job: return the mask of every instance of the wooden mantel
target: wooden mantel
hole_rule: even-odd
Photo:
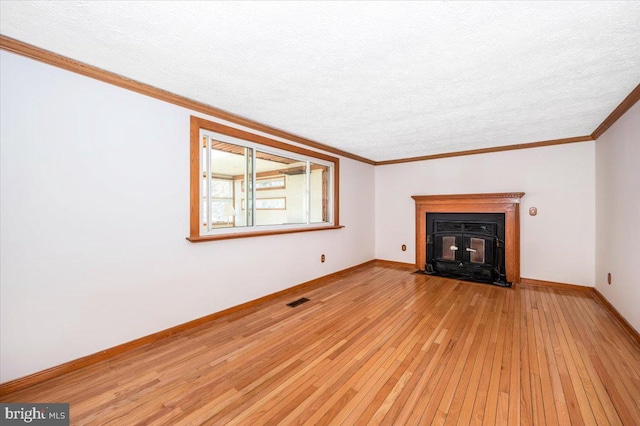
[[[515,193],[493,193],[471,194],[429,195],[412,196],[416,205],[416,267],[422,270],[425,266],[426,258],[426,213],[505,213],[505,259],[506,277],[508,282],[516,283],[520,282],[520,234],[519,211],[520,200],[524,195],[523,191]]]

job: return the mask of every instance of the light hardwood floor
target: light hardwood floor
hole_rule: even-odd
[[[640,424],[640,349],[590,293],[522,285],[510,289],[417,275],[402,267],[369,265],[309,288],[214,321],[184,333],[38,385],[2,397],[2,401],[70,402],[72,424],[131,425],[241,424],[246,425],[290,424],[399,425],[457,424],[518,425]],[[284,304],[303,296],[311,301],[291,309]]]

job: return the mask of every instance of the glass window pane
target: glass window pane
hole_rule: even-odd
[[[306,189],[307,185],[306,162],[280,155],[260,151],[256,151],[256,198],[255,225],[303,224],[307,223],[308,198]]]
[[[233,209],[232,200],[225,200],[213,199],[211,202],[212,217],[212,221],[215,227],[216,226],[224,225],[228,226],[232,226],[235,219],[235,210]]]
[[[233,179],[219,179],[213,178],[211,182],[211,193],[212,197],[225,198],[233,198]]]
[[[286,189],[286,179],[284,175],[280,176],[267,178],[256,179],[256,190],[263,190],[282,189]]]
[[[210,139],[208,151],[204,166],[202,185],[203,206],[202,210],[203,226],[206,230],[229,227],[248,226],[252,225],[250,212],[241,209],[240,192],[240,184],[247,176],[251,177],[250,162],[248,158],[253,154],[250,148]]]
[[[286,197],[276,197],[274,198],[258,198],[255,200],[256,210],[286,210]]]

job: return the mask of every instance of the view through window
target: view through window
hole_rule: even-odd
[[[338,160],[332,157],[203,120],[198,118],[198,177],[197,236],[222,235],[241,232],[300,229],[337,225],[337,171]],[[194,200],[192,187],[192,205]],[[192,128],[192,139],[195,132]]]

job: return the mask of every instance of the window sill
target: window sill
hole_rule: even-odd
[[[216,235],[196,236],[185,238],[192,243],[197,243],[201,242],[241,238],[245,238],[265,236],[294,233],[339,229],[344,228],[344,226],[323,226],[319,227],[277,230],[242,232]]]

